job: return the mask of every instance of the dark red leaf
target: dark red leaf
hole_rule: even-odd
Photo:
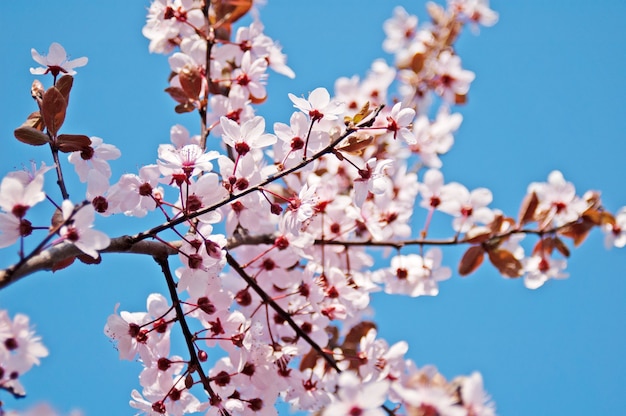
[[[14,130],[14,136],[20,141],[27,144],[35,146],[40,146],[45,144],[52,143],[48,135],[35,128],[26,126],[21,126]]]
[[[51,87],[44,93],[43,98],[41,111],[46,127],[51,135],[55,136],[62,125],[66,114],[67,102],[62,93],[54,86]]]
[[[70,153],[76,151],[83,151],[91,145],[91,141],[89,137],[85,135],[62,134],[58,136],[56,143],[59,151],[66,153]]]
[[[514,278],[518,277],[522,275],[523,267],[520,261],[514,257],[512,253],[506,250],[501,249],[488,250],[488,255],[491,262],[499,271],[503,275],[507,277]]]
[[[466,276],[470,274],[476,270],[482,263],[484,258],[484,250],[481,245],[476,245],[470,247],[464,254],[460,262],[458,271],[461,276]]]

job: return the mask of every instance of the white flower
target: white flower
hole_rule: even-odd
[[[313,121],[318,121],[323,119],[328,120],[337,120],[340,114],[344,113],[344,104],[337,101],[331,101],[328,91],[324,88],[320,87],[312,91],[309,95],[308,99],[300,98],[290,93],[288,95],[290,99],[294,104],[294,107],[299,109],[306,114],[308,114]]]
[[[62,211],[65,224],[61,227],[60,232],[63,239],[72,243],[84,253],[95,259],[99,256],[98,251],[108,247],[110,240],[108,236],[102,232],[92,229],[95,213],[94,207],[90,204],[84,206],[80,208],[75,212],[75,208],[72,202],[68,200],[64,200],[62,204]]]
[[[108,179],[111,177],[111,170],[107,161],[116,159],[120,157],[121,153],[114,145],[103,143],[102,139],[98,137],[91,137],[91,145],[87,150],[72,152],[68,157],[68,161],[73,164],[81,182],[87,182],[89,171],[93,169],[97,170],[101,173]]]
[[[546,256],[534,255],[534,256],[524,259],[523,262],[525,272],[524,279],[525,286],[529,289],[537,289],[550,279],[560,279],[567,278],[568,274],[563,271],[566,266],[566,261],[563,259],[551,259]]]
[[[16,314],[12,322],[6,311],[2,310],[0,313],[0,366],[5,373],[16,372],[21,375],[27,371],[34,365],[39,365],[39,358],[48,356],[48,351],[45,346],[41,343],[41,338],[34,333],[30,326],[28,316],[21,314]]]
[[[72,69],[86,65],[88,61],[88,57],[83,57],[68,61],[68,57],[64,48],[58,43],[55,42],[50,45],[49,50],[47,55],[40,55],[35,49],[31,49],[31,54],[33,59],[43,67],[31,68],[30,69],[31,74],[38,75],[43,75],[51,72],[55,78],[60,73],[71,75],[73,75],[77,73]]]
[[[339,374],[338,386],[337,401],[327,406],[323,413],[323,416],[349,416],[353,415],[368,416],[383,416],[387,413],[380,407],[384,404],[389,387],[388,381],[376,381],[367,383],[363,383],[353,372],[347,371]]]
[[[603,229],[606,234],[605,239],[605,244],[606,248],[610,248],[614,246],[620,248],[626,246],[626,207],[622,207],[615,217],[615,224],[606,224]]]

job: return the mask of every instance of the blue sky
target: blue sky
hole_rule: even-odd
[[[626,204],[626,104],[626,44],[626,3],[616,0],[594,2],[529,0],[522,2],[493,1],[491,6],[501,14],[499,23],[475,36],[465,32],[456,47],[465,67],[476,73],[467,105],[459,110],[465,116],[451,153],[444,157],[444,176],[473,188],[484,185],[494,192],[494,206],[514,217],[529,182],[544,181],[551,170],[559,168],[578,190],[600,189],[607,208],[613,211]],[[441,285],[440,295],[434,298],[375,297],[374,304],[381,334],[391,342],[409,340],[409,356],[419,365],[434,364],[448,377],[480,370],[501,416],[623,414],[626,402],[622,389],[626,382],[626,326],[626,252],[603,249],[601,232],[595,231],[569,261],[569,280],[548,283],[536,292],[525,289],[520,281],[503,280],[487,264],[466,279],[456,276]],[[0,176],[30,160],[49,160],[44,149],[28,147],[14,140],[12,132],[35,107],[30,96],[30,48],[45,52],[52,41],[60,42],[73,57],[89,56],[89,65],[78,69],[64,130],[102,137],[122,150],[123,157],[112,164],[115,176],[154,161],[158,144],[169,139],[169,127],[178,122],[197,132],[197,119],[174,114],[172,100],[163,92],[169,69],[165,56],[148,54],[148,41],[140,35],[148,2],[113,0],[102,2],[33,0],[26,2],[0,2],[0,54],[3,58],[0,82]],[[75,266],[55,274],[38,273],[0,292],[0,307],[30,315],[51,354],[24,379],[29,398],[18,402],[0,394],[9,407],[21,408],[46,400],[63,412],[78,407],[91,416],[133,414],[128,405],[130,391],[138,386],[139,365],[121,361],[101,329],[118,301],[124,310],[142,310],[148,293],[167,290],[156,266],[150,259],[127,255],[106,256],[101,267]],[[331,90],[337,76],[363,75],[373,60],[382,56],[383,24],[399,1],[305,1],[270,0],[260,13],[268,34],[280,42],[297,77],[293,81],[271,73],[268,86],[269,100],[259,111],[270,123],[288,120],[292,107],[286,93],[304,94],[321,85]],[[151,222],[115,220],[107,228],[112,236],[140,231]],[[406,10],[425,19],[423,1],[403,1]],[[445,251],[443,260],[455,269],[461,250]],[[12,262],[11,252],[0,253],[0,266]],[[416,230],[424,217],[416,215]]]

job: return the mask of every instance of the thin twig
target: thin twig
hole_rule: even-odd
[[[217,403],[221,401],[220,397],[214,392],[210,385],[210,381],[201,365],[195,349],[194,342],[195,337],[192,333],[187,323],[186,318],[177,291],[176,284],[170,269],[168,257],[154,257],[154,259],[159,265],[166,279],[167,284],[170,296],[178,318],[190,356],[190,373],[197,372],[204,388],[209,396],[212,403]]]

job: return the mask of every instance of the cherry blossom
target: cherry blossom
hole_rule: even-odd
[[[444,184],[443,174],[439,170],[433,169],[429,169],[424,175],[423,182],[419,184],[419,191],[422,197],[421,206],[428,209],[435,209],[453,215],[460,212],[463,186],[457,183]]]
[[[435,90],[445,100],[449,103],[455,103],[458,95],[462,96],[467,94],[471,83],[475,78],[475,74],[470,71],[462,69],[461,64],[461,59],[457,56],[448,51],[443,51],[439,56],[434,66],[434,70],[436,73],[435,81],[436,85]]]
[[[523,259],[524,269],[524,285],[529,289],[536,289],[540,287],[550,279],[560,279],[567,278],[568,274],[563,271],[566,266],[566,260],[562,259],[553,259],[546,256],[538,255]]]
[[[360,178],[355,179],[354,187],[355,189],[355,203],[357,206],[361,206],[370,192],[375,195],[383,193],[392,188],[392,182],[385,170],[393,168],[393,161],[388,159],[382,160],[377,160],[373,158],[367,161],[365,169],[361,169],[359,172]]]
[[[107,161],[116,159],[121,156],[121,152],[113,145],[104,143],[102,139],[98,137],[91,137],[91,145],[87,150],[72,152],[68,157],[69,162],[73,164],[81,182],[87,182],[88,174],[91,169],[97,170],[108,179],[111,177],[111,169]]]
[[[50,45],[48,55],[40,55],[35,49],[31,49],[31,54],[33,59],[43,67],[31,68],[30,69],[31,74],[38,75],[42,75],[50,73],[56,78],[61,73],[71,75],[76,75],[74,68],[85,66],[88,61],[88,57],[83,57],[72,60],[69,60],[65,50],[60,44],[54,42]]]
[[[386,36],[386,38],[383,44],[383,49],[389,53],[394,53],[407,48],[415,35],[417,30],[418,18],[413,15],[409,15],[403,7],[398,6],[393,9],[393,17],[385,21],[383,26]]]
[[[325,88],[319,87],[314,90],[309,94],[308,99],[301,98],[289,93],[288,95],[294,106],[309,116],[312,121],[329,120],[337,120],[344,111],[345,104],[337,101],[331,100],[330,95]]]
[[[447,0],[451,8],[461,13],[464,18],[472,22],[486,26],[492,26],[496,24],[498,20],[498,14],[491,9],[490,9],[488,0]]]
[[[225,143],[233,148],[238,154],[242,156],[246,154],[252,149],[260,148],[274,144],[277,140],[275,136],[270,134],[264,133],[265,127],[265,121],[261,116],[257,116],[247,121],[241,125],[225,117],[220,117],[220,124],[224,132],[222,138]]]
[[[443,166],[439,155],[447,153],[455,142],[452,133],[458,129],[462,121],[462,117],[459,113],[450,114],[448,107],[443,107],[438,113],[436,119],[431,123],[426,115],[419,115],[413,124],[413,134],[417,141],[411,146],[411,150],[419,155],[421,162],[427,167],[439,169]]]
[[[575,186],[570,182],[565,181],[562,173],[558,171],[553,171],[549,174],[547,183],[543,183],[535,182],[530,184],[528,188],[528,193],[534,192],[538,197],[540,204],[538,210],[544,213],[543,227],[553,222],[556,227],[571,222],[576,221],[586,209],[588,204],[585,200],[576,195]]]
[[[2,368],[4,373],[8,375],[14,372],[20,375],[30,370],[32,366],[40,364],[40,358],[48,356],[48,350],[41,342],[41,337],[35,334],[30,325],[29,317],[23,314],[16,314],[12,321],[5,310],[0,310],[0,368]],[[0,387],[4,383],[0,374]]]
[[[615,217],[615,224],[606,224],[604,227],[605,235],[605,245],[607,248],[616,247],[621,248],[626,246],[626,207],[622,207],[618,212]]]
[[[199,175],[202,171],[210,171],[214,165],[210,162],[219,156],[219,152],[215,151],[204,152],[200,146],[196,144],[190,144],[186,145],[181,148],[176,148],[168,144],[161,144],[158,149],[159,159],[157,162],[159,170],[169,184],[175,183],[179,186],[183,183],[188,183],[190,177]]]
[[[373,416],[383,416],[386,414],[380,406],[384,403],[389,385],[386,381],[377,381],[363,384],[353,372],[344,372],[339,376],[338,385],[338,394],[337,401],[327,406],[322,414],[326,416],[350,416],[354,415]]]
[[[450,279],[452,273],[449,267],[441,266],[442,255],[441,250],[437,248],[432,248],[423,257],[417,254],[399,255],[392,258],[391,263],[391,267],[380,274],[379,280],[385,283],[385,293],[392,293],[405,294],[413,297],[425,295],[430,296],[436,296],[439,291],[437,282]]]
[[[288,123],[274,122],[273,134],[265,132],[266,119],[255,112],[267,95],[268,67],[288,77],[294,76],[278,43],[263,33],[264,27],[256,10],[251,25],[236,24],[239,11],[246,12],[250,2],[202,2],[198,0],[156,0],[151,3],[143,33],[150,40],[149,51],[169,54],[169,95],[177,102],[176,112],[195,112],[201,127],[193,132],[178,123],[170,128],[169,142],[158,145],[158,159],[114,180],[109,162],[122,154],[116,147],[92,136],[89,148],[69,154],[87,202],[58,201],[44,192],[43,174],[52,168],[44,165],[34,172],[12,172],[0,182],[0,248],[21,242],[17,267],[72,244],[94,259],[113,242],[109,251],[147,250],[159,264],[169,295],[149,294],[144,311],[112,313],[103,330],[115,343],[120,359],[139,361],[142,368],[129,404],[141,414],[276,415],[275,401],[281,399],[297,410],[335,416],[402,414],[462,416],[492,416],[496,413],[478,372],[448,381],[433,367],[418,368],[405,357],[410,346],[404,341],[389,344],[368,321],[371,293],[412,296],[437,296],[440,282],[450,278],[453,270],[443,263],[443,246],[469,244],[470,269],[488,258],[506,277],[523,275],[526,288],[537,289],[548,280],[565,278],[566,261],[553,256],[568,256],[568,237],[577,245],[594,225],[604,228],[606,246],[626,247],[626,207],[613,216],[602,204],[596,191],[577,197],[574,186],[555,170],[545,182],[531,183],[520,219],[488,207],[494,197],[488,188],[469,189],[459,182],[445,183],[440,156],[450,151],[463,118],[450,107],[464,102],[475,75],[462,67],[454,42],[464,25],[494,25],[498,17],[485,0],[447,0],[448,7],[430,5],[431,22],[423,24],[399,6],[384,24],[384,50],[392,55],[393,64],[377,58],[365,76],[340,77],[334,84],[334,98],[325,87],[316,88],[305,98],[287,94],[294,108]],[[13,321],[0,309],[0,388],[19,396],[23,394],[20,377],[48,353],[30,327],[28,317],[18,314]],[[113,239],[93,227],[95,212],[156,220],[151,228]],[[44,67],[31,69],[32,74],[73,74],[88,58],[69,61],[63,48],[54,42],[46,58],[33,50],[33,58]],[[30,223],[31,207],[48,198],[54,215],[52,228],[30,255],[24,248],[24,239],[36,228]],[[435,210],[452,217],[449,239],[432,238],[429,231]],[[177,325],[188,350],[178,356],[172,350]],[[58,184],[65,195],[64,163],[55,164]],[[26,137],[15,136],[30,145],[46,141],[33,131]],[[529,257],[524,252],[532,239],[539,240]],[[75,251],[54,266],[62,268]]]
[[[483,388],[483,379],[480,373],[474,372],[469,376],[464,378],[461,387],[461,397],[463,402],[463,406],[467,409],[468,415],[483,416],[495,416],[495,405],[490,401],[490,397],[486,393]]]
[[[59,231],[62,239],[73,244],[84,253],[95,259],[99,256],[98,250],[106,248],[110,243],[109,237],[103,232],[92,229],[95,213],[94,207],[90,204],[82,207],[75,207],[73,203],[68,200],[64,200],[62,206],[62,211],[64,224]]]
[[[252,59],[250,52],[245,52],[242,58],[241,67],[233,72],[234,82],[242,86],[244,90],[248,91],[250,96],[259,99],[265,98],[266,94],[266,90],[264,85],[267,77],[267,62],[264,58]]]
[[[393,133],[393,138],[396,139],[398,135],[409,144],[416,144],[416,139],[408,128],[412,122],[415,116],[415,111],[410,108],[402,108],[402,103],[396,103],[387,117],[387,130]]]
[[[25,183],[15,176],[6,176],[0,184],[0,206],[5,212],[0,213],[0,248],[9,246],[13,244],[21,237],[25,237],[31,234],[33,229],[30,221],[24,218],[28,210],[33,206],[45,199],[45,194],[43,191],[43,173],[35,176],[29,183]]]

